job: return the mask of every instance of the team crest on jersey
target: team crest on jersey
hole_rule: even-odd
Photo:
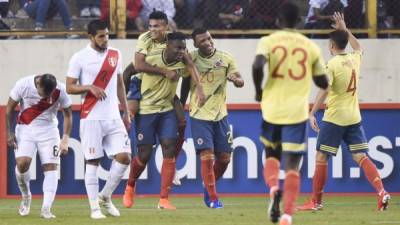
[[[204,141],[202,138],[198,138],[197,140],[197,144],[200,145],[201,145],[205,142]]]
[[[108,58],[109,65],[113,67],[115,67],[117,63],[117,59],[115,57],[112,57]]]
[[[138,140],[141,141],[142,141],[144,137],[142,133],[139,133],[138,136]]]
[[[214,67],[215,68],[217,69],[222,67],[224,63],[223,63],[222,59],[219,59],[219,60],[215,62]]]

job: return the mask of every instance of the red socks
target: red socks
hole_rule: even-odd
[[[163,200],[164,199],[168,198],[169,192],[171,188],[172,182],[175,174],[176,166],[175,158],[164,158],[163,161],[161,172],[161,187],[160,196]]]
[[[294,214],[296,200],[298,196],[300,187],[300,176],[298,171],[292,170],[288,170],[290,171],[286,172],[286,177],[284,183],[284,191],[283,195],[284,207],[284,213],[290,215],[290,216]]]
[[[137,156],[132,160],[129,176],[129,178],[127,184],[132,187],[134,188],[135,186],[136,181],[139,177],[145,168],[145,165],[141,162]]]
[[[377,193],[381,193],[384,189],[381,179],[374,163],[366,156],[360,160],[359,165],[363,170],[365,175],[367,178],[370,184],[375,188]]]
[[[280,163],[277,159],[273,157],[270,157],[266,159],[266,160],[264,168],[264,179],[266,184],[270,189],[275,186],[278,187],[279,183],[279,175]]]
[[[327,180],[327,167],[328,163],[326,162],[324,162],[316,161],[316,165],[315,172],[313,179],[313,191],[312,198],[313,202],[315,202],[319,204],[321,203],[322,199],[323,190]]]
[[[214,159],[214,155],[207,155],[209,154],[201,156],[201,175],[206,189],[210,196],[210,200],[213,201],[217,199],[216,188],[216,180],[213,168]]]

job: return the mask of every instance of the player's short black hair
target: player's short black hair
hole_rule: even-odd
[[[153,11],[149,16],[149,20],[151,19],[160,20],[164,20],[167,25],[168,23],[168,18],[166,14],[165,13],[161,11],[153,10]]]
[[[200,28],[195,28],[192,33],[191,36],[194,41],[196,37],[196,36],[200,34],[203,34],[209,31],[207,29],[203,27],[198,27]]]
[[[300,10],[297,4],[293,2],[289,1],[287,1],[280,7],[278,17],[280,21],[284,23],[288,28],[294,28],[296,25],[300,20]]]
[[[39,81],[41,87],[43,88],[43,91],[46,96],[48,96],[53,92],[57,85],[57,81],[54,75],[50,74],[42,74]]]
[[[346,47],[348,43],[349,35],[346,31],[342,30],[335,30],[329,34],[330,38],[331,41],[335,43],[336,47],[341,50],[344,50]]]
[[[171,32],[173,33],[168,33],[167,36],[167,41],[178,40],[182,40],[182,41],[186,40],[186,38],[185,34],[184,34],[181,32]]]
[[[87,31],[90,35],[94,36],[96,35],[98,30],[104,30],[108,28],[106,23],[103,21],[97,19],[95,20],[90,21],[87,27]]]

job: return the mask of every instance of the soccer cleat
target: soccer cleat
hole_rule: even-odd
[[[105,219],[106,217],[101,211],[100,209],[95,209],[91,211],[91,218],[94,219]]]
[[[215,200],[210,202],[209,207],[209,208],[216,209],[222,209],[224,206],[222,202],[223,201],[221,201],[218,199]]]
[[[51,213],[50,209],[46,208],[42,208],[40,216],[45,219],[52,219],[57,217],[55,215]]]
[[[167,199],[163,199],[162,197],[159,202],[157,208],[160,209],[172,210],[176,210],[176,207],[170,203],[171,202]]]
[[[389,194],[385,191],[383,191],[378,197],[378,209],[379,211],[383,211],[387,209],[389,202],[389,201],[391,198]]]
[[[180,178],[179,177],[177,171],[175,171],[175,175],[173,180],[172,183],[176,186],[180,186],[181,184]]]
[[[317,203],[315,202],[311,199],[309,200],[307,200],[303,205],[296,207],[296,210],[301,211],[310,211],[308,210],[316,211],[321,210],[323,209],[323,205],[321,203]]]
[[[292,225],[292,217],[286,214],[285,214],[281,217],[279,225]]]
[[[25,197],[22,197],[22,199],[19,209],[19,213],[21,216],[25,216],[29,215],[30,211],[30,206],[32,198],[32,197],[33,196],[29,195]]]
[[[210,207],[210,197],[208,192],[206,188],[205,187],[203,193],[204,191],[204,197],[203,197],[205,205],[208,207]]]
[[[276,223],[277,223],[280,217],[280,203],[282,196],[282,192],[279,190],[277,190],[272,193],[272,196],[274,197],[270,198],[270,200],[268,210],[268,212],[271,222]]]
[[[123,197],[123,205],[127,208],[131,208],[133,206],[134,202],[135,188],[128,185],[127,184]]]
[[[114,205],[112,202],[110,197],[106,197],[101,195],[98,196],[100,206],[104,207],[111,216],[118,217],[120,216],[120,212],[119,211]]]

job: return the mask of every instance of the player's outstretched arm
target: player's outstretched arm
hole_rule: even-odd
[[[256,92],[255,100],[259,102],[260,100],[261,102],[262,90],[262,86],[261,88],[263,77],[264,79],[264,74],[263,70],[264,66],[267,61],[267,59],[262,55],[256,55],[252,67],[252,72],[253,80]]]
[[[7,144],[9,147],[13,147],[15,150],[17,147],[17,145],[15,136],[14,132],[11,131],[11,125],[15,107],[18,105],[18,102],[13,100],[10,96],[9,98],[6,107],[6,120],[7,138]]]
[[[358,40],[357,39],[351,32],[347,27],[345,22],[343,13],[337,12],[335,12],[333,16],[333,17],[335,21],[335,29],[342,30],[346,31],[348,33],[349,37],[349,42],[351,46],[354,51],[361,51],[361,46]]]
[[[66,154],[68,153],[68,144],[70,135],[72,128],[72,109],[70,105],[69,107],[62,109],[63,117],[63,134],[62,138],[60,142],[60,148],[61,154],[65,155]]]

